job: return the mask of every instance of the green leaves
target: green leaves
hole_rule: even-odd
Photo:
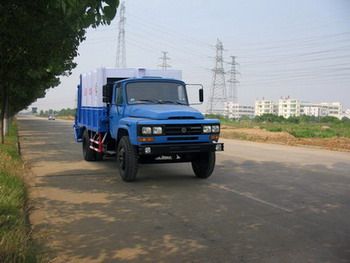
[[[115,8],[111,6],[105,6],[103,9],[104,13],[106,17],[114,17],[116,14],[116,8]],[[109,24],[109,20],[107,23]]]
[[[59,75],[69,75],[76,65],[73,61],[77,54],[78,46],[85,38],[86,29],[91,26],[95,27],[101,24],[109,24],[116,14],[116,10],[119,4],[119,0],[64,0],[30,1],[14,0],[10,1],[1,1],[0,6],[0,75],[1,91],[6,87],[10,102],[10,110],[13,114],[29,105],[38,98],[44,96],[46,89],[59,85]]]

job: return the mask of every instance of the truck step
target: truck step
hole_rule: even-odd
[[[116,155],[116,151],[107,151],[105,152],[106,156],[115,156]]]

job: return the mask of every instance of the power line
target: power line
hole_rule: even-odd
[[[180,52],[190,54],[188,55],[195,56],[205,58],[207,58],[207,55],[203,53],[198,52],[198,46],[192,47],[184,42],[186,41],[181,41],[182,45],[178,45],[178,39],[175,40],[172,36],[166,33],[160,32],[159,31],[150,29],[146,24],[143,29],[141,30],[142,25],[140,26],[139,26],[135,29],[130,28],[129,31],[134,37],[139,37],[144,43],[145,41],[146,43],[145,39],[153,38],[151,39],[157,39],[156,43],[154,43],[162,46],[166,46],[167,48],[171,48]],[[152,41],[147,41],[147,42],[151,42]]]
[[[126,68],[126,56],[125,37],[125,25],[126,21],[125,12],[125,2],[122,2],[121,4],[120,13],[119,24],[118,41],[117,46],[116,63],[116,67]]]
[[[192,35],[185,34],[181,31],[176,30],[172,27],[165,26],[160,24],[152,23],[152,19],[146,19],[136,15],[135,16],[135,13],[129,15],[140,25],[146,26],[146,28],[153,27],[153,31],[160,31],[162,35],[163,34],[167,34],[176,37],[176,39],[180,38],[185,41],[187,42],[191,42],[196,46],[201,45],[201,46],[209,48],[210,46],[211,45],[203,41],[193,37]]]
[[[348,78],[349,74],[348,64],[349,56],[350,31],[310,36],[304,36],[293,37],[290,33],[288,39],[265,41],[244,43],[236,48],[234,44],[231,48],[236,50],[236,55],[240,56],[240,64],[244,66],[244,85],[255,83],[260,84],[263,82],[289,82],[294,80],[298,81],[304,79],[310,81],[333,77],[335,82],[341,78]],[[128,42],[130,36],[130,44],[144,50],[156,57],[156,50],[167,47],[167,50],[171,52],[172,57],[177,57],[177,63],[197,65],[204,64],[204,47],[211,46],[195,38],[187,38],[188,36],[179,32],[175,33],[172,29],[159,24],[153,24],[148,20],[142,20],[132,14],[130,15],[134,23],[133,32],[132,37],[128,26]],[[99,41],[108,43],[108,39],[104,40],[100,38],[87,40],[89,44],[98,44]],[[181,46],[173,44],[180,40],[187,45]],[[154,37],[160,40],[156,42],[146,40]],[[225,91],[230,98],[231,92],[229,88]],[[268,64],[270,69],[267,73],[268,67],[262,67],[262,64]],[[228,79],[227,84],[232,85]],[[196,44],[196,48],[191,47]],[[107,31],[107,28],[102,30]]]

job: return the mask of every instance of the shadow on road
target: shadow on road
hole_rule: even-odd
[[[350,225],[347,219],[350,218],[350,197],[349,193],[350,177],[339,175],[332,169],[321,165],[309,166],[288,165],[274,162],[259,162],[251,161],[237,162],[230,160],[220,161],[212,178],[205,180],[195,179],[189,165],[146,165],[141,167],[138,181],[134,183],[123,183],[117,174],[115,162],[109,161],[98,163],[96,171],[78,169],[44,175],[37,187],[49,189],[50,195],[35,200],[50,209],[50,221],[36,226],[36,231],[43,232],[48,229],[47,237],[54,236],[56,244],[54,254],[66,255],[67,259],[93,260],[106,262],[117,260],[151,262],[159,261],[174,262],[198,259],[198,262],[213,262],[220,257],[220,262],[244,261],[269,262],[303,262],[307,259],[313,262],[338,261],[350,259]],[[281,211],[278,207],[287,208],[292,212]],[[277,209],[269,204],[278,205]]]
[[[74,142],[72,136],[72,123],[52,122],[36,119],[22,119],[20,123],[20,136],[23,155],[35,175],[31,188],[34,208],[31,218],[34,236],[41,240],[49,260],[53,262],[283,262],[350,262],[350,163],[339,161],[329,152],[321,154],[296,148],[285,148],[273,147],[274,158],[261,158],[265,161],[255,161],[267,146],[229,142],[232,148],[218,155],[218,162],[213,176],[207,180],[196,179],[189,164],[145,165],[140,167],[137,182],[125,183],[119,178],[115,161],[111,159],[101,162],[88,163],[82,160],[81,145]],[[307,157],[311,153],[312,161],[304,163],[299,154]],[[347,156],[338,154],[342,160],[348,160]],[[318,158],[327,161],[322,163]]]

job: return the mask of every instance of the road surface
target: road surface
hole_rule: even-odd
[[[59,120],[53,121],[38,118],[20,117],[19,122],[21,151],[26,164],[31,168],[28,173],[32,210],[30,218],[34,237],[42,242],[46,260],[53,262],[343,262],[350,262],[350,154],[316,149],[265,144],[231,140],[223,140],[226,152],[217,154],[217,165],[213,175],[207,180],[195,179],[189,164],[144,165],[139,169],[138,180],[133,183],[124,183],[118,175],[116,163],[113,159],[89,163],[82,160],[81,145],[74,142],[71,122]]]

